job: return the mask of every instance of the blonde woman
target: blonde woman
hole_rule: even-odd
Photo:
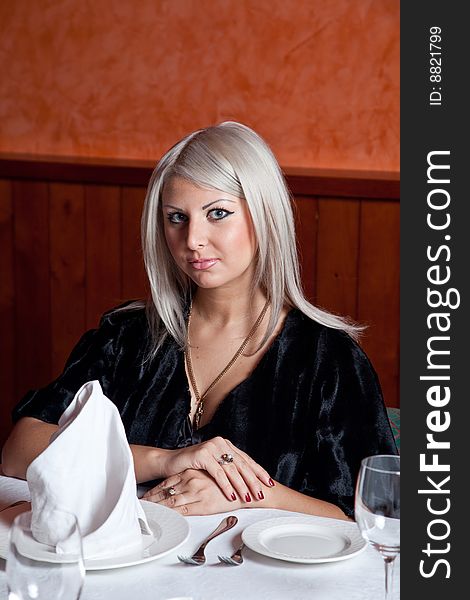
[[[169,506],[186,515],[215,513],[242,507],[273,507],[345,519],[353,514],[354,484],[362,457],[396,451],[375,371],[355,340],[359,330],[351,323],[309,304],[301,291],[291,202],[282,173],[268,145],[253,131],[240,123],[228,122],[191,133],[168,151],[158,164],[150,181],[142,219],[142,242],[151,295],[147,303],[131,303],[104,315],[99,328],[86,333],[73,351],[62,375],[44,389],[30,392],[14,410],[15,427],[3,451],[4,472],[22,478],[29,463],[44,448],[61,414],[84,382],[98,378],[105,393],[119,408],[133,454],[138,482],[162,480],[145,494],[147,499]]]

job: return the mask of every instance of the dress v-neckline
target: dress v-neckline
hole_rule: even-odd
[[[277,345],[279,341],[284,334],[288,324],[294,314],[299,310],[291,307],[286,315],[282,324],[281,328],[277,334],[272,340],[265,352],[248,376],[233,387],[221,400],[217,406],[210,420],[195,430],[190,417],[191,399],[191,391],[189,379],[186,371],[183,351],[178,352],[179,367],[182,372],[185,385],[185,402],[189,408],[187,412],[187,421],[193,434],[197,431],[201,431],[210,426],[214,421],[217,415],[230,398],[241,388],[252,380],[257,374],[257,372],[267,360],[269,356]]]

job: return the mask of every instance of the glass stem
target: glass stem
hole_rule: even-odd
[[[390,557],[384,557],[385,567],[385,600],[392,600],[393,588],[393,576],[394,568],[393,570],[394,564],[395,556]]]

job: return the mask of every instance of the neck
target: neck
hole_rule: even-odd
[[[198,318],[205,321],[209,321],[214,325],[221,327],[225,327],[240,324],[247,322],[252,323],[258,316],[266,301],[266,297],[260,288],[252,294],[247,291],[244,293],[237,293],[230,290],[214,289],[207,289],[199,288],[193,300],[192,311],[193,315],[196,314]]]

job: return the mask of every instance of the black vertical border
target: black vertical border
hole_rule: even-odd
[[[470,377],[469,325],[470,315],[468,309],[470,262],[470,228],[466,216],[470,198],[467,181],[470,173],[468,142],[469,137],[468,112],[470,105],[465,92],[468,76],[470,24],[463,14],[465,3],[428,0],[424,2],[401,2],[401,388],[403,510],[402,515],[401,596],[404,600],[420,598],[446,600],[464,597],[468,594],[470,523],[468,504],[470,484],[470,395],[466,378]],[[424,472],[420,467],[420,454],[427,453],[429,463],[436,451],[426,450],[429,414],[435,409],[427,400],[428,387],[440,384],[449,386],[451,395],[448,405],[440,407],[442,422],[447,411],[451,419],[449,429],[435,434],[435,439],[450,442],[450,448],[437,451],[439,463],[450,465],[450,472]],[[439,185],[427,182],[428,152],[446,150],[451,153],[435,161],[450,164],[450,183]],[[441,28],[441,82],[430,82],[430,27]],[[427,299],[427,287],[440,290],[443,295],[452,287],[461,295],[459,308],[430,308]],[[435,348],[450,350],[450,355],[442,355],[435,362],[450,365],[450,369],[430,371],[427,367],[428,339],[438,335],[451,337],[449,341],[435,342]],[[450,195],[451,201],[447,210],[435,211],[428,207],[428,194],[432,188],[444,188]],[[439,332],[433,320],[428,328],[427,317],[432,312],[449,312],[451,325],[448,333]],[[434,285],[428,281],[427,269],[437,263],[445,274],[448,265],[451,279],[446,284]],[[443,220],[447,211],[452,221],[446,230],[432,230],[427,224],[427,214]],[[433,382],[420,380],[421,375],[450,375],[450,382]],[[434,489],[427,476],[450,493],[419,494],[418,490]],[[442,94],[441,105],[430,106],[429,96],[435,86]],[[433,263],[427,256],[428,245],[434,257],[441,246],[448,246],[451,255],[444,249]],[[429,513],[428,498],[432,509],[443,510],[450,505],[449,511],[438,516]],[[444,200],[446,195],[437,193],[432,198]],[[420,572],[420,565],[427,574],[433,575],[425,578]],[[445,520],[449,528],[444,523],[432,522],[435,518]],[[445,484],[440,484],[449,474],[451,479]],[[439,538],[443,540],[433,540],[428,532]],[[429,542],[431,551],[425,554]]]

